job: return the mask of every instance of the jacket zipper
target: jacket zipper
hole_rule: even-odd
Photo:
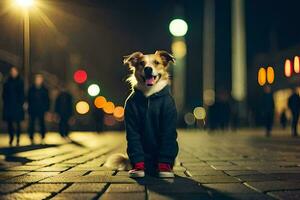
[[[150,105],[150,98],[148,98],[147,101],[147,111],[149,109]]]

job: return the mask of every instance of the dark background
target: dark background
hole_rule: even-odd
[[[167,0],[136,1],[112,0],[108,1],[92,0],[45,0],[36,8],[32,10],[30,15],[31,25],[31,62],[32,72],[45,71],[50,74],[51,79],[55,78],[59,81],[71,82],[73,72],[79,68],[87,69],[88,75],[88,83],[95,82],[100,84],[102,94],[117,104],[122,105],[128,93],[129,88],[125,81],[129,71],[122,63],[122,56],[127,55],[135,51],[141,51],[145,53],[152,53],[159,49],[170,51],[172,39],[168,29],[169,22],[175,17],[184,17],[190,27],[186,36],[187,48],[187,62],[186,105],[187,111],[202,104],[202,57],[203,51],[202,44],[203,22],[203,1],[193,0],[179,0],[175,1]],[[299,16],[300,2],[296,0],[277,1],[265,0],[246,0],[245,10],[246,18],[248,90],[257,89],[256,77],[251,72],[255,67],[253,61],[258,54],[289,49],[300,44],[300,31]],[[216,90],[231,91],[231,0],[216,0],[216,61]],[[17,9],[8,7],[7,1],[0,1],[0,49],[16,56],[21,60],[22,52],[22,15]],[[5,73],[9,64],[1,62],[1,71]],[[251,92],[248,96],[248,104],[256,104],[251,101]]]

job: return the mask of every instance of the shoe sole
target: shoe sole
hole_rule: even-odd
[[[170,172],[159,172],[158,176],[160,177],[158,178],[174,178],[175,177],[174,173]]]
[[[129,174],[129,177],[132,178],[141,178],[145,177],[145,172],[138,172],[140,173],[135,173]]]

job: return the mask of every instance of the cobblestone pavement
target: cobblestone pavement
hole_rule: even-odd
[[[24,136],[20,147],[7,148],[8,137],[0,135],[0,199],[73,199],[128,200],[143,199],[158,200],[173,199],[177,200],[228,199],[252,199],[256,200],[281,199],[300,199],[300,139],[292,138],[288,135],[278,134],[271,138],[265,138],[260,130],[245,130],[232,133],[214,133],[208,134],[202,131],[179,131],[180,153],[178,159],[180,164],[174,168],[176,175],[176,179],[161,179],[150,177],[136,180],[130,179],[125,171],[113,171],[102,166],[108,155],[118,152],[125,152],[126,143],[124,134],[111,132],[102,134],[84,133],[71,133],[72,142],[62,140],[56,133],[50,133],[44,145],[28,145],[30,141]]]

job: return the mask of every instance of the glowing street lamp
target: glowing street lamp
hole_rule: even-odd
[[[170,33],[174,36],[179,37],[185,36],[185,34],[186,34],[188,30],[188,26],[186,22],[182,19],[175,19],[171,21],[169,25],[169,29]]]
[[[15,0],[15,4],[19,6],[24,8],[28,8],[33,6],[35,2],[34,0]]]
[[[29,81],[30,71],[29,66],[30,68],[30,21],[28,9],[31,7],[33,7],[35,3],[35,0],[14,0],[15,5],[22,8],[24,12],[23,21],[23,42],[24,50],[23,48],[24,53],[23,60],[24,80],[25,85],[25,89],[28,89],[29,85]]]
[[[185,82],[186,66],[186,57],[187,49],[184,36],[185,36],[188,30],[188,26],[187,22],[182,19],[177,18],[172,20],[169,25],[169,30],[173,38],[171,49],[173,54],[176,59],[176,65],[173,69],[173,88],[177,88],[173,92],[176,103],[177,108],[179,112],[182,112],[184,108],[185,102],[185,86],[186,80]]]

